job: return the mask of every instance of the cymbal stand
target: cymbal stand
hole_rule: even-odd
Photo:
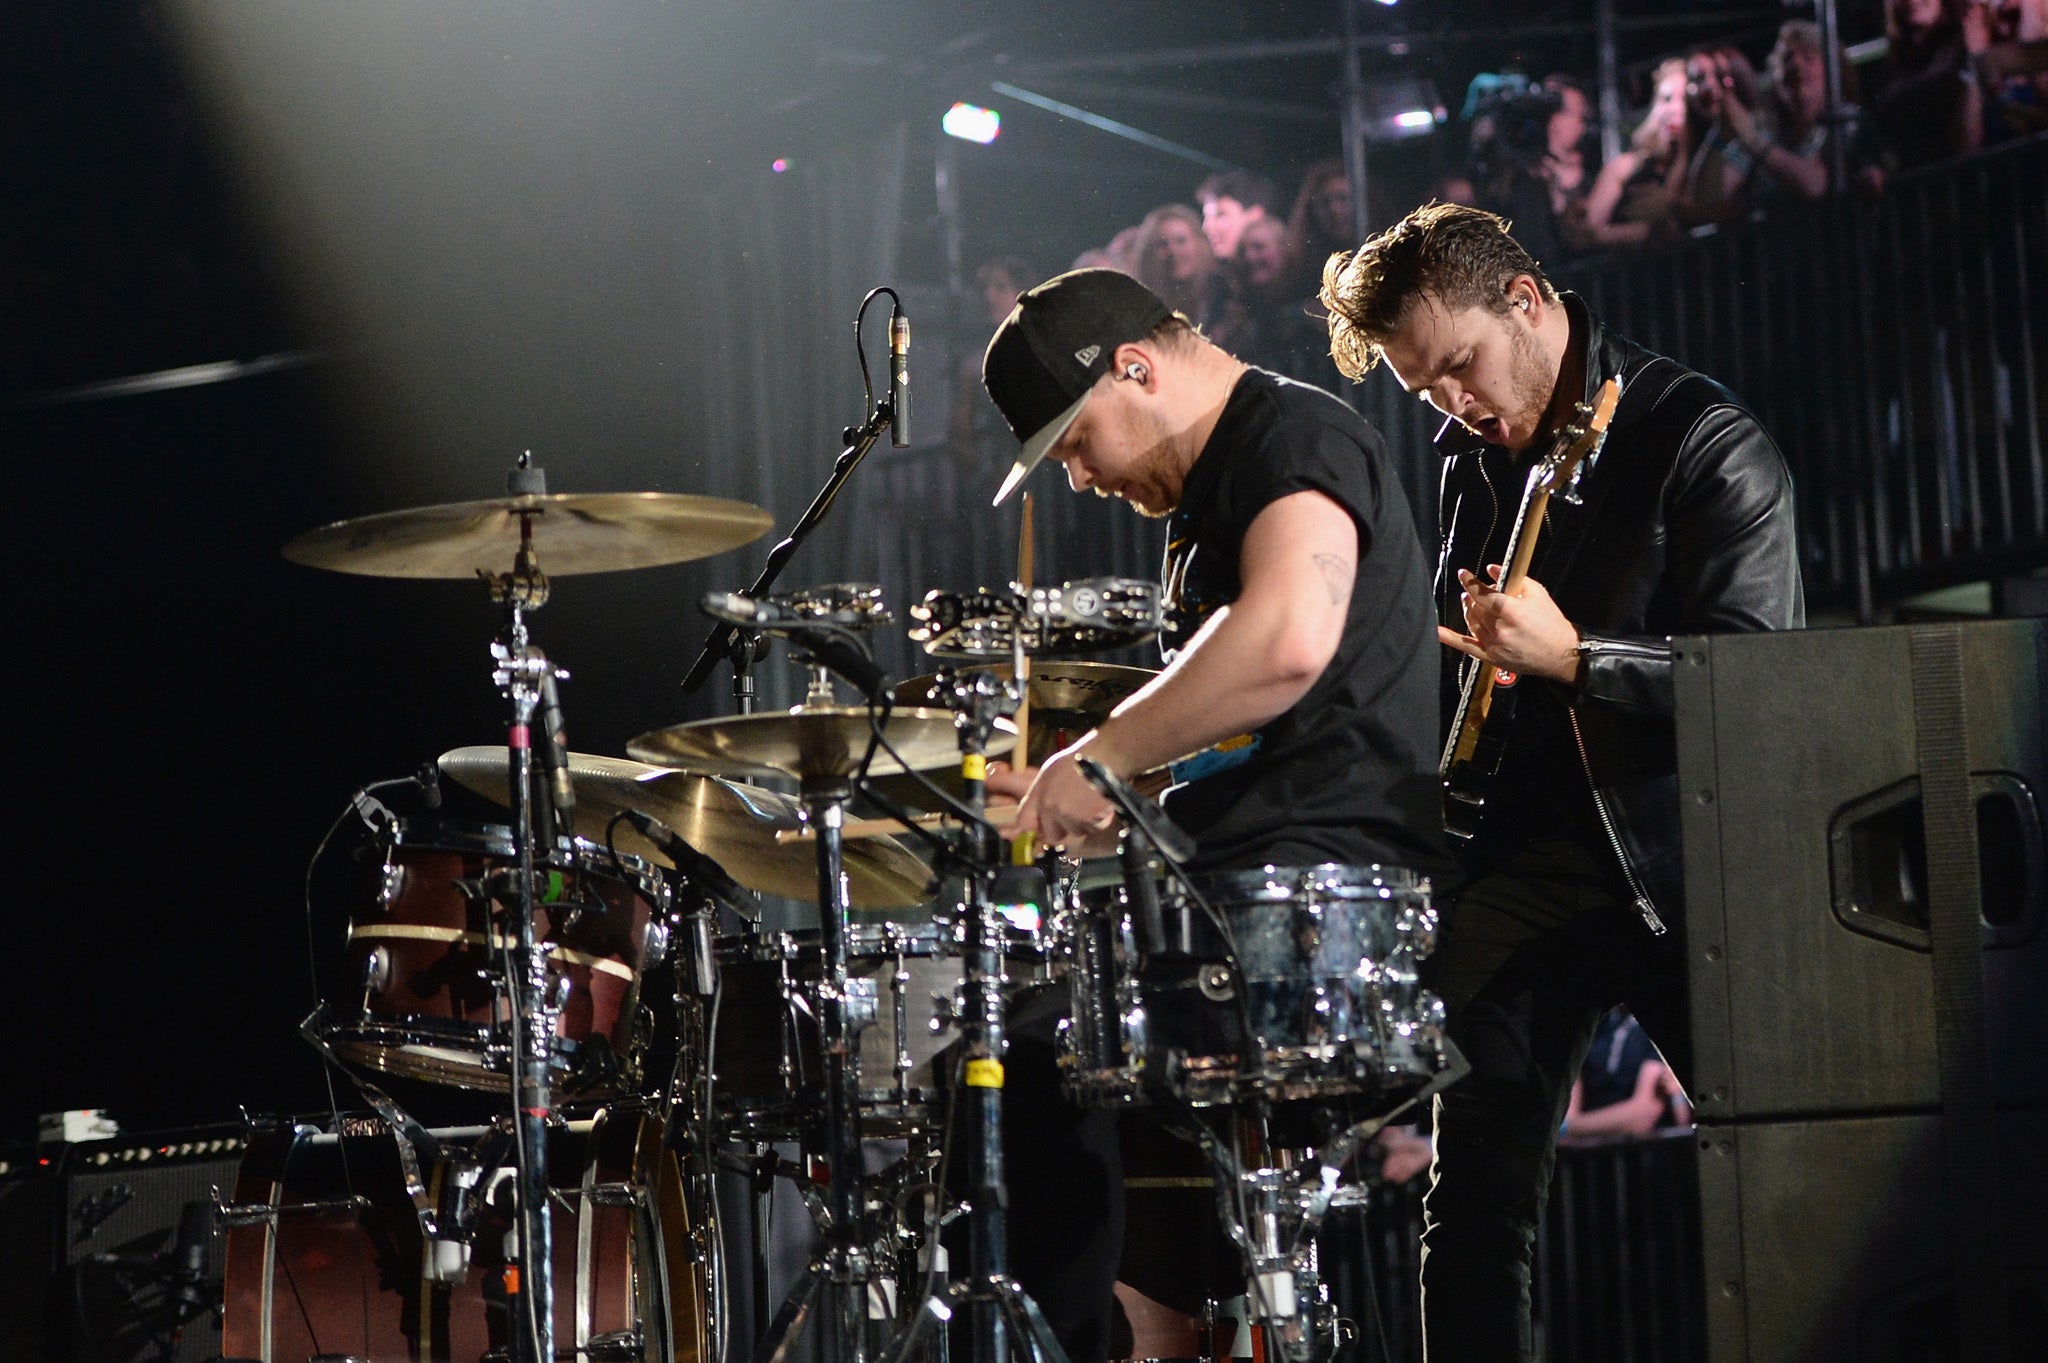
[[[828,1174],[821,1221],[826,1243],[821,1258],[813,1260],[777,1314],[754,1354],[759,1363],[783,1363],[824,1292],[832,1363],[864,1363],[868,1355],[867,1325],[876,1267],[867,1234],[859,1103],[858,1033],[874,1020],[877,1001],[870,982],[849,980],[847,941],[851,908],[844,868],[843,816],[853,788],[847,775],[804,777],[799,793],[816,834],[821,932],[821,978],[818,987],[818,1024],[825,1095],[824,1144]]]
[[[515,968],[512,974],[513,1089],[519,1178],[518,1229],[520,1272],[507,1278],[508,1296],[516,1306],[510,1332],[518,1363],[554,1363],[554,1301],[546,1128],[552,1115],[552,1059],[558,1009],[549,997],[547,956],[535,936],[537,822],[552,823],[551,811],[536,818],[532,734],[534,717],[556,675],[546,656],[531,643],[525,615],[545,604],[550,588],[533,551],[531,518],[536,512],[521,514],[521,544],[510,574],[480,573],[494,600],[506,608],[506,627],[491,651],[498,664],[492,678],[512,706],[507,741],[515,865]],[[544,474],[532,466],[529,453],[509,477],[513,495],[545,493]]]
[[[963,1304],[970,1312],[973,1363],[1004,1363],[1005,1328],[1037,1363],[1066,1363],[1066,1357],[1036,1303],[1008,1273],[1006,1218],[1007,1195],[1001,1129],[1007,1020],[1003,990],[1004,925],[990,893],[996,870],[1003,860],[989,826],[977,819],[965,831],[978,853],[966,878],[968,922],[972,931],[966,989],[971,1005],[958,1020],[964,1053],[965,1104],[969,1119],[969,1276],[926,1298],[880,1363],[906,1363]],[[984,670],[947,676],[945,702],[954,712],[961,747],[965,805],[978,816],[985,808],[986,747],[999,719],[1015,711],[1021,689]]]

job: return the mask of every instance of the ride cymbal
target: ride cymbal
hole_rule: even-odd
[[[615,816],[629,808],[653,816],[692,846],[719,863],[740,885],[756,892],[815,902],[818,884],[816,855],[810,844],[777,838],[777,834],[803,827],[798,801],[782,793],[610,756],[572,752],[568,759],[576,798],[575,833],[602,845]],[[845,865],[854,909],[894,909],[924,904],[932,897],[932,875],[925,863],[906,847],[890,838],[868,838],[846,844]],[[441,770],[455,783],[501,805],[508,804],[509,770],[505,747],[473,746],[451,750],[437,759]],[[614,848],[665,866],[672,861],[627,822],[610,831]]]
[[[765,510],[744,502],[687,494],[643,492],[539,494],[409,508],[336,522],[295,536],[283,548],[284,557],[307,566],[359,575],[424,579],[473,579],[480,573],[510,573],[522,542],[522,524],[529,525],[536,563],[547,575],[556,577],[657,566],[709,557],[750,542],[770,529],[773,520]]]

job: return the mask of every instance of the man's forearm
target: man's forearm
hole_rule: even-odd
[[[1317,660],[1315,646],[1290,637],[1290,621],[1225,607],[1210,618],[1171,667],[1123,703],[1089,743],[1090,755],[1125,777],[1157,768],[1264,725],[1293,707],[1315,683],[1328,659]]]

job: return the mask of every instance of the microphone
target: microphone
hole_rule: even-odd
[[[846,626],[813,616],[770,599],[756,599],[738,593],[712,592],[703,597],[700,606],[709,616],[787,638],[821,665],[838,674],[871,699],[878,700],[889,691],[888,677]]]
[[[910,444],[908,431],[909,403],[907,360],[910,337],[909,321],[899,303],[893,306],[889,325],[890,345],[890,394],[891,408],[890,437],[893,448],[907,448]]]
[[[795,623],[805,618],[769,598],[758,599],[734,592],[713,592],[705,595],[700,604],[703,611],[714,618],[738,624],[760,627]]]
[[[559,826],[565,830],[570,829],[576,800],[568,759],[568,748],[555,671],[551,665],[542,667],[540,678],[541,760],[549,782],[549,790]]]
[[[623,811],[625,819],[649,841],[667,855],[677,868],[713,896],[736,907],[745,892],[717,861],[695,848],[657,819],[637,809],[628,808]]]

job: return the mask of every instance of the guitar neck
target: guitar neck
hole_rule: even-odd
[[[1490,712],[1497,675],[1496,669],[1475,661],[1469,668],[1450,730],[1450,736],[1440,760],[1440,775],[1447,775],[1455,764],[1471,759]],[[1501,590],[1511,593],[1517,591],[1526,579],[1550,493],[1540,485],[1538,468],[1531,468],[1509,541]]]

